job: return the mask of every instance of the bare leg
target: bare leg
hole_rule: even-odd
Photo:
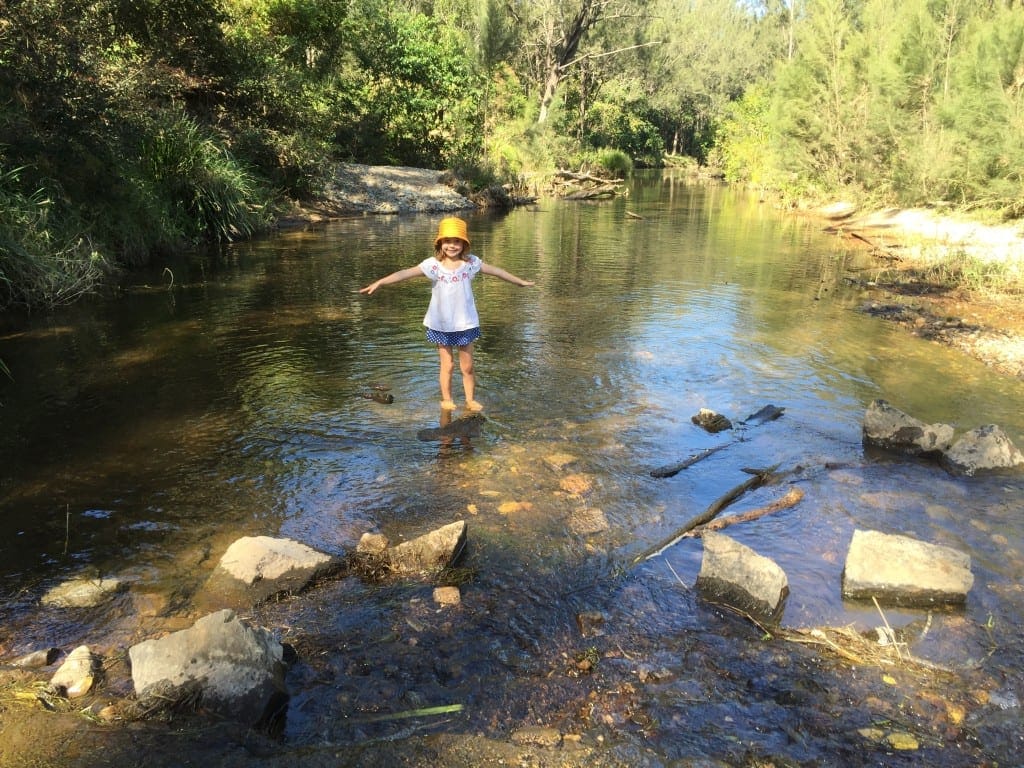
[[[482,410],[483,406],[475,400],[475,376],[473,354],[473,343],[459,347],[459,360],[466,400],[468,410]]]
[[[438,345],[440,367],[439,374],[439,379],[442,401],[441,405],[442,409],[453,410],[455,406],[451,393],[452,376],[454,365],[454,361],[451,349],[442,345]]]

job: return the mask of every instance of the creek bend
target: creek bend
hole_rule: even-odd
[[[882,721],[918,735],[911,760],[944,765],[1013,764],[1020,748],[1020,700],[1024,693],[1024,522],[1019,478],[955,478],[933,464],[865,453],[859,428],[867,404],[880,397],[922,421],[951,423],[959,432],[993,422],[1024,447],[1024,386],[962,355],[856,311],[868,297],[853,279],[872,267],[867,255],[846,251],[813,221],[783,216],[728,186],[689,184],[667,173],[637,175],[626,196],[598,203],[546,202],[503,215],[467,213],[475,254],[538,284],[526,290],[486,277],[474,283],[484,331],[476,353],[477,393],[488,417],[478,436],[448,443],[417,440],[417,432],[438,426],[437,354],[422,337],[429,283],[415,280],[362,297],[357,288],[425,257],[439,216],[382,216],[345,219],[174,262],[171,290],[161,264],[115,300],[94,300],[0,328],[0,355],[14,376],[0,383],[0,589],[0,646],[10,655],[38,646],[122,648],[175,618],[192,621],[190,597],[231,542],[244,535],[287,536],[329,553],[350,552],[365,531],[382,532],[396,543],[462,518],[470,525],[461,606],[438,610],[427,583],[369,584],[349,577],[253,611],[253,618],[296,646],[301,659],[287,679],[293,694],[282,748],[400,739],[408,723],[378,716],[457,703],[461,712],[418,722],[418,732],[484,734],[500,740],[523,726],[544,724],[598,748],[611,764],[664,765],[708,756],[733,766],[768,759],[819,765],[884,765],[893,751],[861,733]],[[777,464],[797,474],[804,498],[796,507],[726,531],[785,569],[791,586],[782,626],[878,626],[877,610],[839,597],[844,555],[855,527],[905,534],[969,553],[976,582],[962,610],[886,610],[889,623],[920,629],[913,653],[957,674],[940,685],[910,681],[762,635],[754,625],[700,599],[691,588],[700,566],[700,539],[685,540],[635,569],[622,566],[746,478],[741,469]],[[738,421],[769,403],[785,408],[784,417],[745,431],[742,440],[669,479],[649,472],[728,439],[695,427],[690,416],[707,407]],[[115,575],[130,582],[128,593],[106,609],[71,613],[39,606],[39,596],[58,581],[82,574]],[[582,510],[602,513],[607,529],[580,534],[571,523]],[[768,503],[782,491],[765,487],[729,509],[736,512]],[[583,636],[576,617],[594,612],[603,618],[598,632]],[[393,404],[363,397],[375,384],[389,387]],[[589,653],[597,662],[584,673],[577,661]],[[964,702],[953,715],[943,700]]]

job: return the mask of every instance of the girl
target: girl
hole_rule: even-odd
[[[466,222],[455,216],[441,220],[434,243],[435,254],[416,266],[394,272],[359,290],[369,296],[382,286],[425,275],[433,283],[430,303],[424,320],[427,340],[438,345],[440,364],[439,378],[443,410],[454,410],[456,406],[452,398],[451,386],[454,363],[452,348],[457,348],[467,407],[471,412],[484,409],[475,399],[475,375],[473,365],[473,342],[481,336],[479,319],[470,282],[479,271],[523,287],[533,286],[535,282],[525,280],[497,267],[487,264],[469,251],[470,245]]]

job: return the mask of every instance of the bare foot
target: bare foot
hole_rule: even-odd
[[[451,410],[455,410],[457,406],[452,400],[445,400],[441,402],[441,406],[442,410],[450,411]]]
[[[482,404],[475,400],[471,400],[466,403],[467,410],[472,411],[482,411],[484,407]]]

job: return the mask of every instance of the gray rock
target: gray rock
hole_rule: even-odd
[[[51,589],[42,597],[41,602],[45,605],[63,608],[81,608],[98,606],[112,599],[118,594],[127,589],[127,585],[119,579],[111,578],[75,578],[58,585]]]
[[[385,554],[392,571],[399,574],[436,573],[452,565],[461,553],[466,543],[467,526],[465,521],[457,521],[411,541],[401,543],[387,550]]]
[[[904,536],[886,534],[876,531],[855,530],[848,552],[842,580],[842,593],[845,598],[862,599],[874,597],[880,601],[908,606],[926,606],[938,603],[963,603],[973,583],[969,556],[952,548],[923,542]]]
[[[1005,433],[996,425],[986,425],[974,429],[966,433],[944,452],[942,459],[944,465],[952,471],[968,475],[973,475],[979,472],[993,472],[1009,470],[1018,470],[1024,467],[1024,455],[1016,447]]]
[[[759,619],[774,622],[781,618],[786,597],[789,591],[787,575],[774,561],[762,556],[724,534],[713,532],[703,534],[704,552],[696,586],[706,599],[731,605]]]
[[[945,424],[926,424],[893,407],[883,399],[872,401],[865,414],[862,427],[863,444],[887,450],[922,456],[938,456],[951,445],[954,433],[953,427]]]
[[[157,692],[165,699],[172,699],[167,690],[192,691],[198,686],[203,707],[238,722],[262,728],[281,714],[288,697],[284,682],[285,668],[283,646],[267,629],[246,625],[233,611],[225,609],[201,618],[190,628],[132,646],[129,653],[133,684],[140,699]]]

